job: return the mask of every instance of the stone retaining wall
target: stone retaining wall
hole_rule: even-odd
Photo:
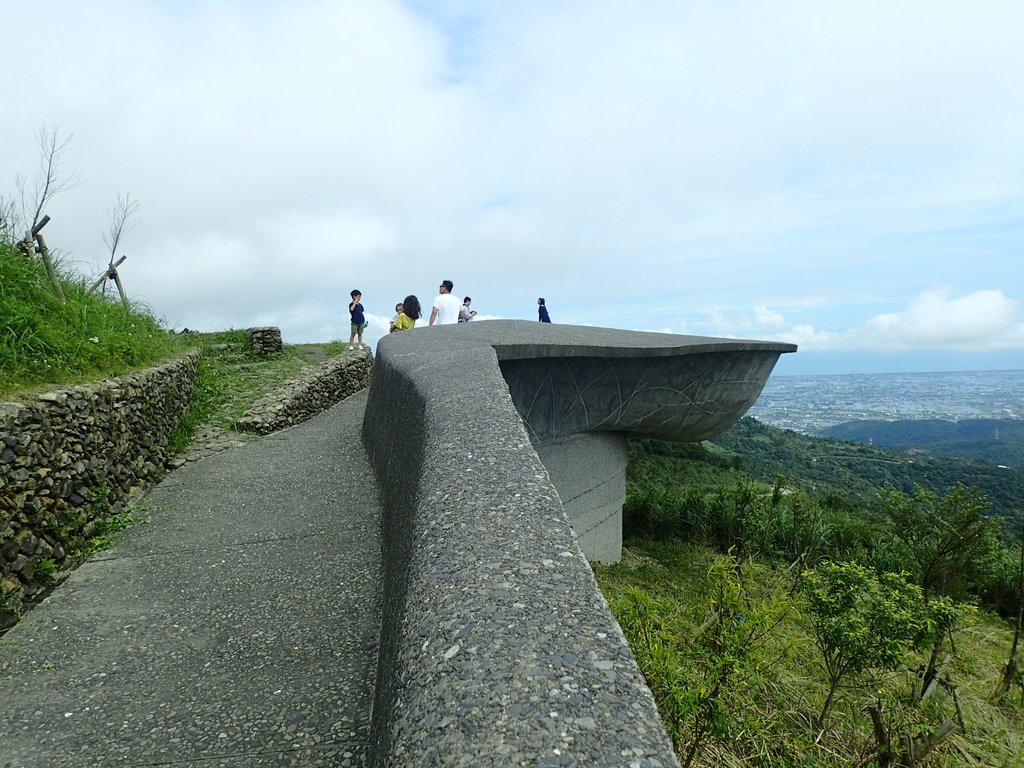
[[[368,353],[359,352],[354,355],[346,354],[306,368],[298,375],[270,394],[253,404],[237,422],[237,427],[242,430],[266,434],[297,424],[330,407],[367,386],[373,361]]]
[[[199,353],[194,351],[177,360],[144,371],[42,394],[25,403],[0,403],[0,630],[17,621],[22,604],[50,586],[66,565],[67,553],[94,534],[102,517],[119,511],[124,502],[166,474],[166,444],[190,406],[197,381]]]

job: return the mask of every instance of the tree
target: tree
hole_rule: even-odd
[[[45,215],[46,207],[54,196],[77,185],[79,180],[72,174],[65,175],[62,171],[62,154],[72,140],[73,136],[62,137],[58,125],[43,125],[37,131],[37,144],[39,152],[39,169],[31,181],[19,174],[15,179],[16,198],[0,203],[8,227],[19,234],[34,232]]]
[[[920,588],[908,582],[903,574],[876,574],[855,563],[825,563],[805,574],[804,588],[817,646],[821,654],[828,682],[827,694],[816,723],[817,728],[823,727],[841,685],[871,670],[893,671],[902,665],[908,651],[927,629],[926,617],[921,609],[924,604]]]
[[[1018,655],[1024,622],[1024,532],[1021,533],[1019,542],[1020,548],[1020,558],[1017,576],[1016,590],[1017,608],[1014,625],[1014,635],[1008,659],[994,694],[994,699],[1000,703],[1004,702],[1006,696],[1015,684],[1020,686],[1024,697],[1024,672],[1021,668],[1018,659]]]
[[[78,184],[73,174],[65,176],[61,171],[61,153],[71,141],[71,136],[61,138],[59,126],[44,126],[37,133],[37,142],[40,154],[40,169],[31,183],[24,177],[19,175],[14,179],[18,200],[0,199],[0,227],[8,238],[16,242],[21,251],[31,258],[38,252],[44,264],[54,291],[63,302],[64,296],[62,286],[41,231],[51,218],[44,212],[47,205],[56,194]],[[23,230],[24,239],[16,240]]]
[[[110,252],[108,266],[91,287],[91,292],[102,286],[105,294],[106,281],[111,280],[115,283],[122,302],[127,309],[129,302],[123,287],[117,267],[127,258],[123,256],[115,261],[116,254],[122,235],[135,226],[140,205],[139,201],[131,199],[130,194],[120,195],[119,193],[117,203],[110,211],[110,225],[108,230],[104,235],[104,241]]]
[[[905,545],[915,581],[920,585],[926,600],[935,592],[955,597],[972,566],[988,560],[997,554],[1001,546],[998,538],[999,522],[997,518],[985,518],[989,505],[978,489],[957,483],[946,494],[941,496],[923,485],[918,485],[910,497],[888,484],[877,495],[878,502],[889,522],[892,535]]]

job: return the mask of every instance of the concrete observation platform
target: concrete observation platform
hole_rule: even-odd
[[[380,623],[380,516],[374,478],[359,439],[366,397],[363,391],[308,422],[174,472],[152,491],[136,514],[149,522],[132,528],[119,545],[88,560],[66,582],[0,640],[0,765],[4,768],[86,768],[92,766],[154,766],[240,768],[264,766],[356,766],[365,764]]]
[[[380,765],[437,766],[563,766],[661,768],[678,765],[651,694],[593,576],[587,560],[617,560],[621,550],[621,506],[625,493],[626,435],[633,434],[689,441],[709,438],[731,425],[754,403],[780,354],[795,351],[793,344],[672,335],[521,321],[475,321],[464,325],[416,329],[392,335],[379,342],[363,428],[364,441],[378,476],[383,509],[384,595],[380,657],[371,738]]]

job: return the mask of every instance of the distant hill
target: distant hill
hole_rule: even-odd
[[[974,418],[955,421],[939,419],[886,420],[864,420],[847,422],[818,430],[819,435],[908,452],[970,460],[988,464],[1001,465],[1018,468],[1024,467],[1024,420]]]
[[[860,499],[868,503],[886,482],[907,493],[911,493],[915,485],[926,481],[934,490],[947,488],[958,482],[979,488],[991,502],[993,514],[1011,518],[1024,509],[1024,471],[1019,465],[1003,470],[993,463],[924,455],[909,455],[905,452],[830,438],[810,436],[769,426],[746,416],[730,429],[704,444],[717,453],[719,462],[731,465],[759,481],[771,483],[780,475],[816,494]],[[652,445],[650,440],[644,447],[649,452],[666,454],[691,453],[695,447],[667,444]]]

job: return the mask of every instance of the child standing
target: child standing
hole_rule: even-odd
[[[349,343],[349,350],[353,349],[353,343],[358,336],[358,348],[363,349],[363,332],[366,326],[365,316],[361,302],[361,292],[358,290],[352,290],[350,294],[352,299],[349,305],[349,309],[351,320],[351,331]]]

